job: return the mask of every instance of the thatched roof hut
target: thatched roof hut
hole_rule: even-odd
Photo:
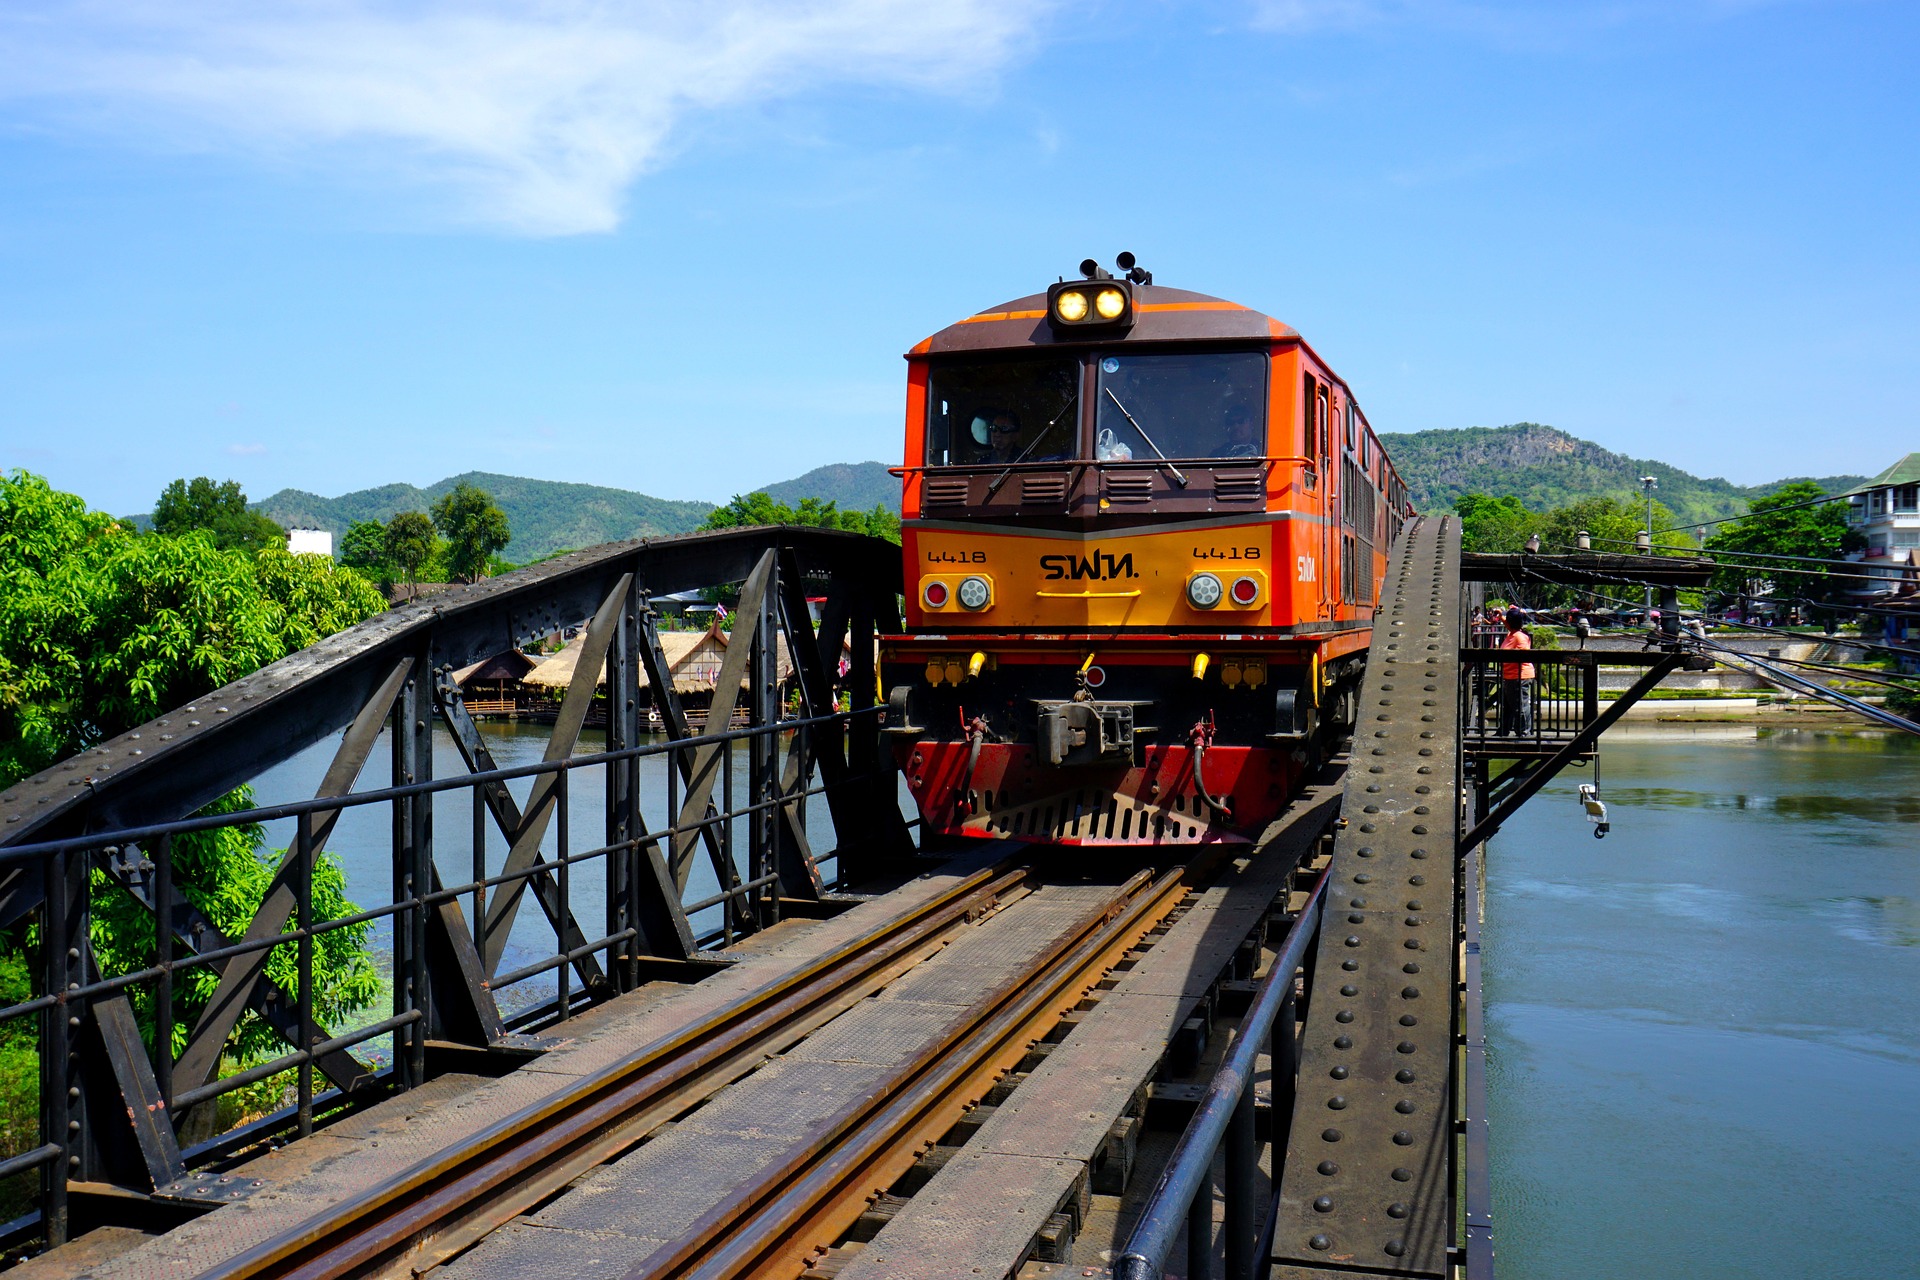
[[[704,632],[660,632],[661,647],[678,694],[711,693],[729,647],[729,639],[716,623]],[[579,657],[581,640],[577,638],[559,652],[543,660],[523,678],[522,684],[546,690],[564,691],[572,681]],[[792,666],[783,635],[777,642],[777,667],[779,678],[784,681],[791,675]],[[637,674],[640,688],[650,687],[643,665]],[[596,683],[604,686],[604,667]]]

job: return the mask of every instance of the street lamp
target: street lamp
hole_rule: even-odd
[[[1654,523],[1653,518],[1653,493],[1657,486],[1657,478],[1652,476],[1644,476],[1639,479],[1643,487],[1646,506],[1646,521],[1645,526],[1650,554]],[[1650,626],[1653,606],[1653,592],[1650,582],[1645,589],[1645,606],[1647,618]]]

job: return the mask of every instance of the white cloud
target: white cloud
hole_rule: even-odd
[[[322,158],[328,163],[387,168],[457,189],[471,217],[532,234],[605,231],[617,225],[626,187],[665,157],[677,124],[689,113],[748,104],[839,85],[887,86],[941,94],[976,88],[1016,56],[1049,4],[1044,0],[437,0],[12,0],[0,14],[0,97],[55,106],[63,120],[141,142]]]
[[[234,456],[244,456],[263,455],[268,452],[266,444],[255,442],[238,442],[227,445],[227,453]]]

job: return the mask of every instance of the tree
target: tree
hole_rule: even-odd
[[[899,516],[884,505],[876,505],[871,512],[841,511],[834,500],[805,497],[796,508],[779,502],[761,490],[747,495],[735,495],[726,505],[713,509],[701,527],[704,531],[751,526],[786,525],[838,529],[881,537],[897,543],[901,540]]]
[[[342,564],[361,572],[378,582],[390,581],[393,575],[391,562],[386,547],[386,526],[377,521],[352,521],[342,538],[340,560]]]
[[[238,481],[215,482],[205,476],[189,481],[177,479],[166,485],[151,515],[154,532],[175,537],[197,530],[206,530],[220,549],[252,552],[287,541],[286,531],[269,518],[250,509]]]
[[[221,550],[206,529],[175,536],[142,537],[29,473],[0,476],[0,788],[203,695],[384,607],[380,593],[364,578],[321,557],[289,555],[284,549]],[[181,837],[175,844],[175,881],[182,893],[232,936],[241,936],[283,854],[264,850],[259,826],[245,823],[213,834]],[[153,960],[152,914],[96,873],[91,899],[93,940],[103,969],[111,975],[146,966]],[[316,1002],[337,1020],[366,1007],[379,995],[379,982],[364,951],[366,926],[349,926],[316,943]],[[337,863],[323,857],[315,875],[315,919],[357,914]],[[11,1069],[12,1043],[0,1039],[0,1127],[9,1126],[22,1090],[31,1096],[34,1075]],[[17,1002],[10,992],[24,973],[22,939],[18,933],[0,939],[0,1001]],[[215,979],[196,970],[177,987],[182,1027],[191,1026]],[[266,1054],[274,1040],[258,1023],[244,1023],[237,1044],[242,1057]],[[243,787],[202,812],[239,813],[251,805]],[[151,1036],[151,994],[137,985],[130,992]],[[268,972],[291,976],[292,950],[271,960]]]
[[[462,482],[432,505],[432,523],[448,541],[447,560],[450,572],[458,582],[476,582],[485,577],[490,557],[511,542],[511,532],[507,518],[488,492]]]
[[[388,562],[412,584],[417,582],[419,571],[433,555],[435,548],[434,527],[430,517],[418,512],[402,512],[392,517],[385,526],[384,544]]]
[[[353,571],[271,547],[254,556],[218,549],[204,530],[177,537],[141,537],[29,473],[15,472],[0,480],[0,788],[195,698],[381,609],[385,603],[373,585]]]
[[[1800,481],[1752,502],[1748,515],[1721,528],[1705,544],[1710,552],[1763,556],[1837,559],[1865,544],[1861,535],[1848,527],[1845,503],[1837,501],[1803,506],[1826,495],[1819,484]],[[1760,594],[1770,590],[1778,598],[1819,603],[1835,601],[1854,584],[1830,567],[1784,560],[1742,559],[1736,554],[1728,554],[1728,563],[1714,575],[1713,589],[1732,595]]]
[[[1470,492],[1455,499],[1454,510],[1461,517],[1462,551],[1474,553],[1513,553],[1521,550],[1529,536],[1539,530],[1541,517],[1524,506],[1520,499],[1510,494],[1496,497]]]

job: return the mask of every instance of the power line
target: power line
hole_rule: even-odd
[[[1746,514],[1690,524],[1670,526],[1670,530],[1693,529],[1709,527],[1750,518],[1759,515],[1766,515],[1795,510],[1849,498],[1850,494],[1830,495],[1800,503],[1771,507],[1758,511],[1749,510]]]

